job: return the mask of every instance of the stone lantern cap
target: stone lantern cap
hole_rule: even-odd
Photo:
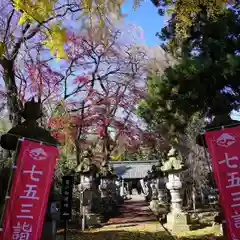
[[[157,165],[152,165],[152,166],[151,170],[148,170],[146,178],[149,179],[156,179],[160,177],[164,177],[164,174],[162,170],[161,169],[162,165],[160,161],[159,161]]]
[[[97,170],[97,169],[96,165],[92,163],[93,154],[91,149],[89,148],[86,150],[85,150],[83,154],[81,163],[77,166],[76,171],[76,172],[81,174],[82,175],[91,175],[96,174]]]
[[[25,103],[23,111],[21,113],[22,117],[26,120],[24,122],[20,123],[14,127],[9,130],[7,134],[2,135],[0,142],[0,144],[4,149],[11,150],[16,150],[16,148],[18,144],[18,139],[22,137],[28,139],[37,141],[53,145],[59,145],[59,142],[52,136],[51,135],[49,131],[43,128],[38,126],[38,122],[37,121],[42,115],[42,110],[41,103],[39,102],[35,102],[33,97],[33,99],[32,100]]]
[[[117,178],[117,176],[114,172],[114,169],[112,164],[110,163],[109,162],[109,161],[104,160],[101,165],[100,167],[100,171],[99,174],[101,178],[105,178],[112,179]]]
[[[182,171],[186,169],[186,165],[184,165],[182,159],[180,155],[175,148],[172,147],[168,153],[167,156],[167,160],[163,162],[163,166],[161,168],[162,172],[171,173],[177,173]]]

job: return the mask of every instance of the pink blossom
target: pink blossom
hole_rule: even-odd
[[[73,84],[82,83],[87,83],[89,81],[87,77],[83,76],[79,76],[77,77],[76,77],[73,83]]]
[[[104,119],[104,124],[107,125],[109,124],[109,119]]]

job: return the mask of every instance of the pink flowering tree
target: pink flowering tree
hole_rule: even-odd
[[[43,84],[51,84],[41,82],[44,78],[43,76],[40,77],[42,80],[38,80],[38,83],[34,82],[40,70],[44,72],[40,73],[46,76],[47,66],[44,66],[49,59],[50,54],[49,50],[42,46],[42,44],[46,37],[45,31],[54,23],[58,23],[64,19],[64,24],[71,26],[69,16],[76,21],[82,9],[80,8],[79,4],[73,2],[61,3],[54,7],[54,11],[42,22],[27,21],[22,24],[18,24],[21,16],[21,12],[14,9],[13,2],[9,0],[2,0],[0,3],[0,93],[2,102],[0,107],[8,109],[9,119],[14,126],[21,121],[20,112],[22,105],[23,95],[27,98],[29,97],[30,89],[34,89],[37,96],[48,95],[47,89],[43,90]],[[25,89],[29,93],[25,94]],[[27,72],[29,68],[31,72]],[[31,93],[33,95],[32,90]]]
[[[78,36],[73,33],[68,34],[69,41],[65,51],[68,53],[68,60],[61,63],[61,72],[65,72],[64,78],[62,82],[63,86],[63,98],[66,110],[69,114],[68,120],[70,121],[71,131],[62,129],[62,136],[70,133],[72,141],[75,146],[78,162],[80,158],[81,147],[88,141],[82,137],[94,133],[101,146],[101,151],[104,157],[108,156],[119,147],[120,139],[125,139],[122,142],[122,148],[136,148],[142,141],[143,130],[140,126],[138,117],[135,113],[137,102],[144,96],[145,90],[146,55],[140,48],[128,44],[124,44],[119,31],[115,30],[106,43],[96,37],[92,32],[85,33],[85,35]],[[64,138],[69,139],[69,137]]]

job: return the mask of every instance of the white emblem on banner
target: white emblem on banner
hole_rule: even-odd
[[[48,157],[47,153],[43,150],[45,149],[39,148],[34,148],[36,149],[32,149],[29,153],[30,157],[31,157],[35,160],[46,160]]]
[[[236,142],[235,137],[234,137],[227,133],[223,133],[216,141],[217,145],[219,146],[226,147],[226,148],[232,145]]]

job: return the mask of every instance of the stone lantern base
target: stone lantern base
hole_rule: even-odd
[[[98,227],[102,224],[101,223],[99,218],[101,217],[97,214],[92,213],[88,213],[85,215],[85,219],[86,227]]]
[[[173,233],[177,233],[182,232],[189,231],[193,230],[192,226],[190,224],[190,217],[187,213],[181,212],[170,212],[167,216],[167,222],[165,225],[166,228]]]
[[[158,217],[163,216],[161,215],[167,214],[168,210],[166,205],[159,202],[159,200],[151,200],[149,207],[154,214],[155,215]]]

